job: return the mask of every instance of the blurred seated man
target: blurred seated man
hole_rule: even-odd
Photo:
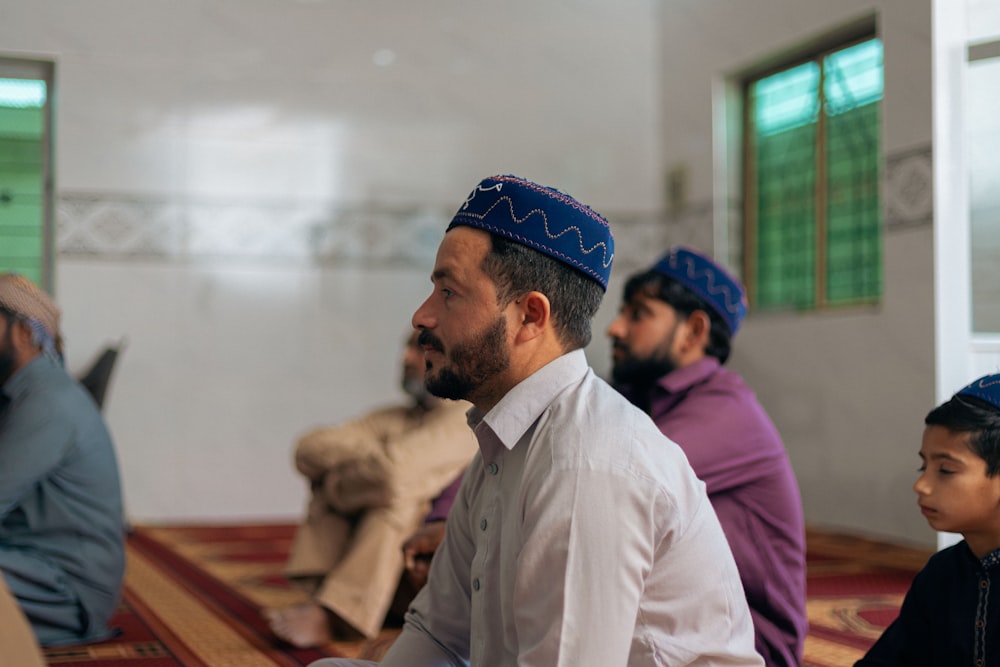
[[[124,524],[118,467],[111,437],[92,397],[64,370],[58,350],[60,311],[43,290],[22,275],[6,274],[0,277],[0,456],[0,572],[43,646],[98,641],[111,635],[106,625],[117,605],[124,573]]]
[[[296,466],[311,484],[312,494],[305,520],[297,532],[284,574],[312,591],[312,602],[288,608],[265,610],[265,615],[275,636],[297,647],[317,646],[338,638],[373,637],[380,631],[402,581],[405,585],[403,542],[416,532],[431,509],[432,503],[457,477],[473,457],[477,444],[464,416],[469,403],[433,398],[424,387],[424,359],[414,331],[406,343],[402,367],[402,386],[412,399],[411,403],[379,409],[345,425],[317,429],[300,438],[295,453]],[[416,590],[408,587],[396,600],[396,606],[405,606]],[[435,507],[436,512],[446,512],[447,508]]]

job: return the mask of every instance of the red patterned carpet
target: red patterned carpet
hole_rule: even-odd
[[[66,667],[298,667],[323,657],[379,658],[398,631],[386,629],[377,640],[336,643],[317,649],[297,650],[274,640],[260,614],[261,608],[293,604],[307,599],[307,595],[289,586],[280,574],[295,527],[287,525],[259,525],[251,526],[203,526],[137,527],[129,537],[124,598],[111,624],[123,630],[118,639],[88,646],[44,650],[48,664]]]
[[[258,525],[250,526],[138,526],[129,537],[125,593],[113,624],[122,631],[117,639],[88,646],[45,650],[48,664],[63,667],[300,667],[324,656],[379,658],[399,631],[387,628],[376,640],[332,643],[319,649],[299,650],[280,644],[271,637],[260,615],[261,608],[293,604],[306,599],[305,594],[289,586],[280,574],[295,527],[287,525]],[[839,667],[852,665],[896,614],[904,592],[929,553],[852,538],[810,532],[808,585],[810,630],[805,653],[805,667]]]
[[[899,607],[913,577],[931,555],[931,551],[890,545],[860,538],[810,531],[807,535],[807,610],[810,626],[805,646],[804,667],[850,667],[859,659],[898,614]]]

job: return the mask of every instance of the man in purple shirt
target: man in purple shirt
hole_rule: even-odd
[[[703,480],[734,555],[753,618],[757,648],[769,666],[800,666],[808,624],[806,619],[804,518],[798,486],[780,435],[751,390],[737,373],[723,367],[730,353],[730,344],[746,313],[745,293],[739,282],[708,257],[686,248],[674,247],[652,267],[627,279],[620,313],[607,331],[613,343],[613,379],[617,389],[650,415],[664,434],[682,446],[697,476]]]

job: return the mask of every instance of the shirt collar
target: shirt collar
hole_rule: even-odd
[[[716,357],[707,356],[695,362],[666,374],[656,384],[670,394],[681,392],[705,380],[720,367],[719,361]]]
[[[473,407],[468,414],[468,423],[479,436],[479,425],[484,422],[506,449],[510,450],[532,426],[560,392],[567,387],[580,381],[590,369],[583,349],[577,349],[553,360],[517,384],[485,415],[477,408]]]
[[[988,570],[999,565],[1000,565],[1000,548],[979,559],[981,565],[984,570]]]

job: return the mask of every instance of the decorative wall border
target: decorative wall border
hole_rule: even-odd
[[[313,202],[177,201],[161,198],[78,193],[60,195],[57,207],[57,246],[60,256],[114,260],[135,258],[179,262],[202,259],[308,263],[316,265],[375,262],[385,265],[430,267],[445,228],[454,213],[454,208],[417,207],[339,206]],[[609,215],[619,248],[629,248],[625,256],[639,257],[638,249],[663,247],[663,220],[659,216],[638,214]]]
[[[430,206],[391,207],[334,205],[326,202],[217,200],[193,200],[86,193],[63,193],[58,197],[56,244],[60,256],[112,259],[140,258],[180,261],[196,259],[308,262],[316,265],[363,262],[426,267],[432,263],[441,235],[455,209]],[[669,245],[681,243],[709,251],[713,246],[711,202],[698,202],[677,213],[607,213],[616,238],[616,272],[647,266]],[[933,166],[931,146],[927,146],[887,156],[883,184],[886,233],[931,224],[933,217]],[[729,202],[728,218],[742,219],[742,203]],[[730,240],[730,260],[738,259],[742,238]]]
[[[886,156],[883,187],[884,199],[885,223],[888,232],[933,224],[934,183],[932,146],[928,145]]]
[[[183,261],[198,259],[325,263],[345,261],[376,261],[392,264],[425,264],[434,257],[443,227],[453,212],[426,207],[392,208],[336,206],[314,202],[192,201],[75,193],[60,195],[57,207],[57,249],[61,256],[113,259],[137,258]]]

